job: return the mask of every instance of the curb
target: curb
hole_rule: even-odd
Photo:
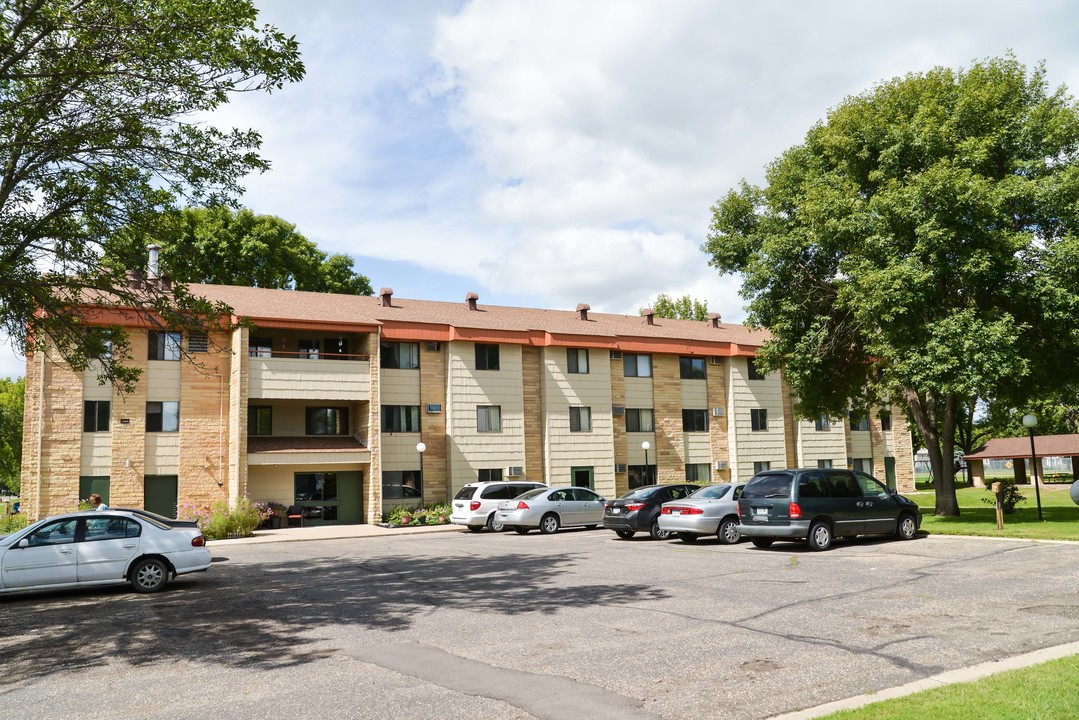
[[[255,536],[244,538],[226,539],[207,541],[209,547],[222,547],[243,544],[261,544],[287,542],[302,542],[345,539],[358,539],[432,533],[454,530],[460,531],[461,527],[454,525],[420,526],[390,528],[375,524],[363,524],[348,526],[325,526],[329,528],[345,528],[341,530],[319,528],[317,534],[315,528],[255,532]],[[363,528],[358,532],[356,528]]]

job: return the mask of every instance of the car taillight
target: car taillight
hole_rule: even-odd
[[[739,500],[737,504],[738,510],[738,514],[741,515],[744,513],[744,509],[742,505],[742,500]]]
[[[479,501],[471,501],[470,504],[470,511],[476,511],[480,508],[481,504]]]
[[[789,505],[789,515],[791,519],[800,519],[802,515],[801,509],[797,503],[791,502]]]
[[[517,510],[527,510],[530,508],[529,507],[526,502],[522,501],[519,501],[516,507]]]
[[[646,503],[631,503],[625,505],[625,510],[630,511],[636,511],[641,509],[645,507]]]
[[[194,547],[205,547],[205,539],[203,535],[199,535],[192,539],[191,544]]]
[[[681,508],[681,512],[683,515],[698,514],[703,514],[703,509],[694,507],[689,507],[685,508]]]

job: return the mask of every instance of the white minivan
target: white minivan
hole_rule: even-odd
[[[505,527],[497,520],[496,511],[500,501],[514,498],[533,489],[546,487],[543,483],[524,481],[493,481],[469,483],[463,486],[454,496],[450,520],[452,524],[463,525],[473,532],[479,532],[485,527],[494,532],[501,532]]]

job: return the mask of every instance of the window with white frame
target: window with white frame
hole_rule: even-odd
[[[380,367],[384,369],[419,369],[419,344],[407,342],[382,342],[380,346]]]
[[[768,428],[768,422],[767,409],[758,408],[750,409],[751,417],[751,429],[754,431],[766,431]]]
[[[625,354],[623,357],[624,371],[624,377],[652,377],[652,360],[651,355],[631,354]]]
[[[653,410],[641,408],[627,408],[625,412],[627,432],[654,432]]]
[[[152,401],[146,403],[146,432],[178,432],[179,401]]]
[[[501,407],[496,405],[477,406],[477,428],[478,432],[501,432]]]
[[[822,413],[817,418],[815,424],[815,431],[829,431],[831,427],[830,417],[826,413]]]
[[[681,356],[680,359],[680,379],[706,379],[706,363],[704,357]]]
[[[755,474],[770,470],[771,461],[755,461],[753,464]]]
[[[569,348],[567,351],[567,372],[573,374],[587,374],[589,371],[589,361],[588,350],[583,348]]]
[[[476,370],[488,370],[495,371],[500,370],[499,345],[495,344],[483,344],[477,343],[475,347]]]
[[[683,429],[684,432],[708,432],[708,417],[707,410],[701,409],[682,409]]]
[[[590,407],[569,407],[570,428],[571,432],[590,432],[592,428]]]
[[[177,332],[170,332],[150,331],[148,335],[148,359],[162,361],[179,361],[181,357],[181,346],[182,334]]]
[[[386,405],[382,407],[382,432],[420,432],[420,419],[419,406]]]

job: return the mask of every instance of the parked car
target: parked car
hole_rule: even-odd
[[[649,485],[636,488],[614,500],[607,502],[604,509],[603,524],[604,528],[613,530],[621,539],[630,539],[638,532],[648,532],[653,539],[667,539],[671,533],[660,528],[658,521],[662,504],[669,501],[683,499],[701,487],[695,484],[681,483]]]
[[[741,536],[738,530],[738,501],[746,484],[723,483],[705,486],[683,499],[663,503],[658,520],[659,530],[675,534],[684,542],[693,542],[703,536],[717,535],[723,544],[734,544],[740,541]]]
[[[760,548],[769,547],[776,539],[806,540],[811,550],[825,550],[831,546],[834,538],[845,538],[860,535],[891,535],[904,540],[912,539],[919,529],[922,517],[917,504],[892,490],[864,472],[841,469],[810,468],[769,471],[756,474],[746,485],[739,503],[739,531]]]
[[[589,528],[597,527],[602,521],[605,499],[588,488],[565,486],[551,488],[543,487],[532,490],[514,499],[502,501],[498,509],[498,521],[506,527],[524,535],[535,527],[545,534],[555,533],[562,527],[583,526]]]
[[[148,593],[162,591],[170,579],[179,575],[208,570],[212,556],[198,527],[171,526],[154,520],[151,516],[124,511],[103,511],[83,511],[46,518],[10,535],[0,537],[0,592],[101,585],[129,582],[135,591]]]
[[[547,487],[542,483],[531,481],[493,481],[489,482],[475,482],[464,485],[453,497],[450,520],[452,524],[463,525],[473,532],[479,532],[485,527],[494,532],[501,532],[505,527],[498,521],[497,514],[499,503],[503,500],[511,499],[531,490]]]

